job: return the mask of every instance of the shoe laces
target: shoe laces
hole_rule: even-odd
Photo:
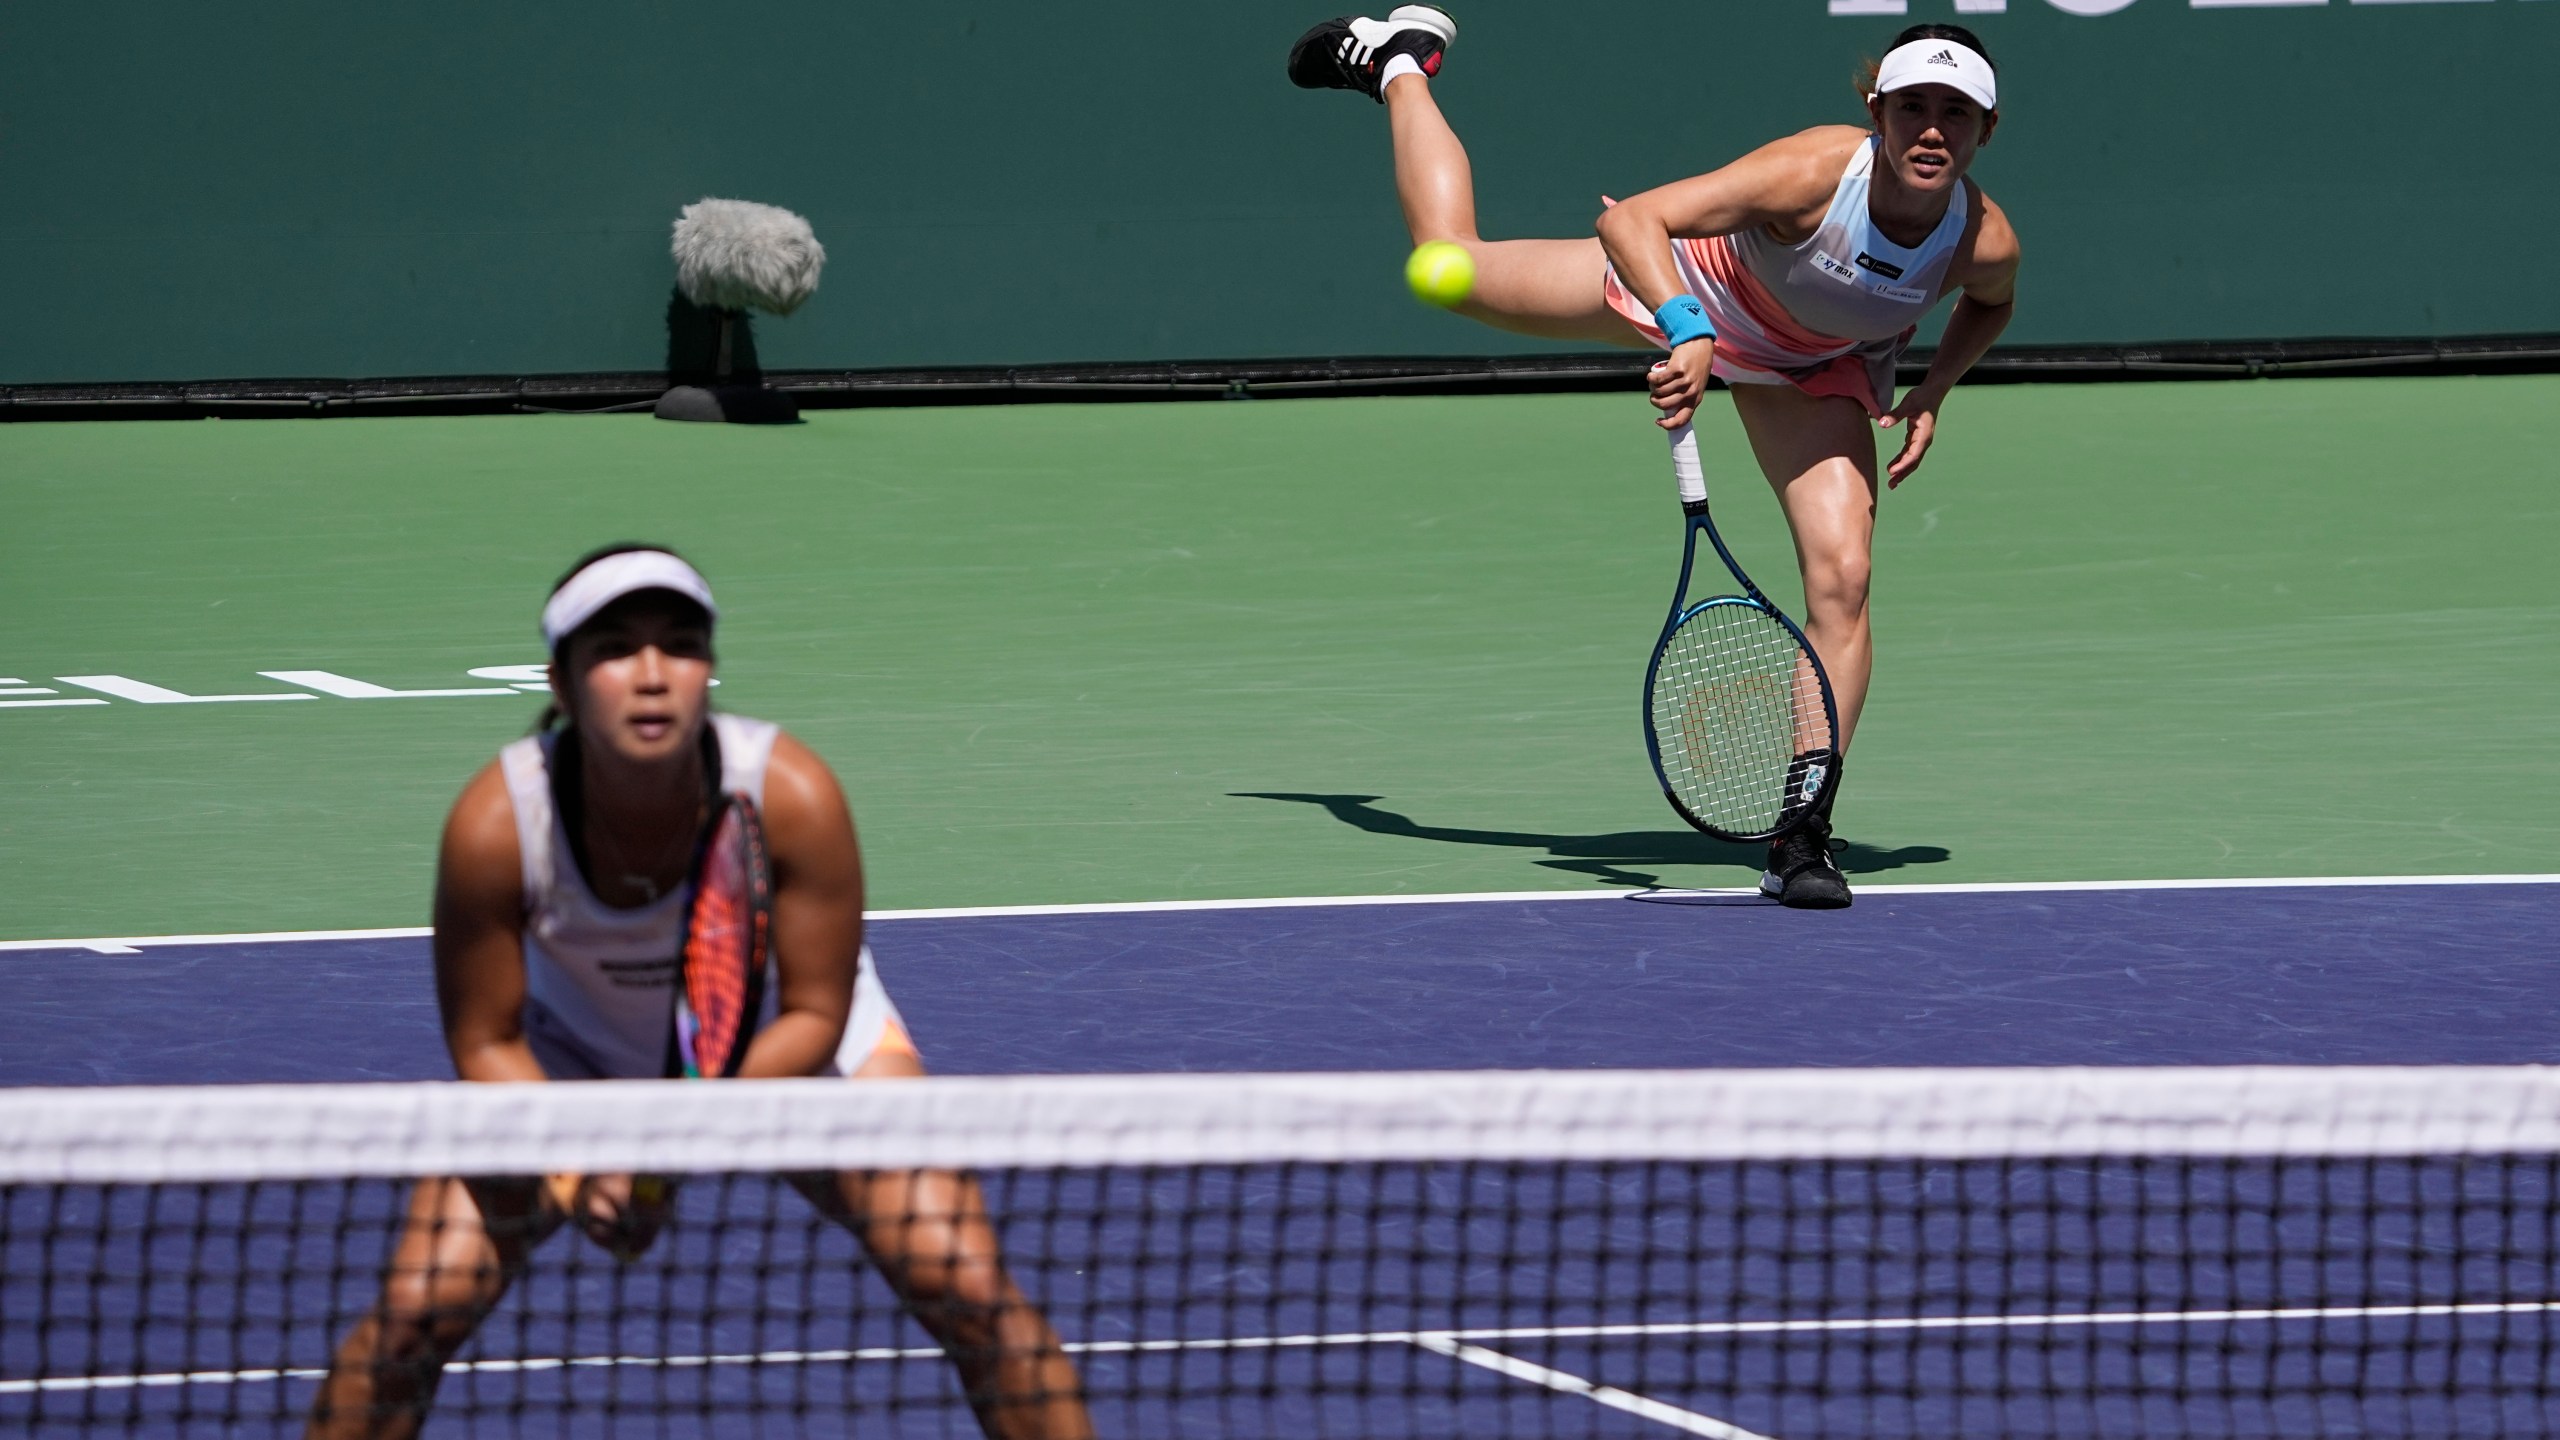
[[[1774,868],[1782,874],[1791,873],[1816,859],[1823,853],[1819,842],[1814,840],[1808,831],[1800,828],[1789,832],[1777,840]]]
[[[1384,47],[1423,28],[1409,23],[1400,24],[1386,20],[1363,17],[1346,28],[1346,34],[1336,53],[1343,64],[1354,69],[1364,69],[1375,62],[1377,56]],[[1374,40],[1364,39],[1361,29],[1363,25],[1376,27],[1379,32]]]
[[[1776,868],[1782,874],[1791,875],[1809,867],[1830,862],[1833,869],[1839,868],[1831,858],[1846,851],[1849,843],[1831,834],[1826,822],[1816,818],[1780,838],[1777,843]]]

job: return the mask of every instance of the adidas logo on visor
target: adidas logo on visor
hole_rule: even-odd
[[[1955,68],[1961,68],[1949,50],[1943,50],[1928,58],[1926,63],[1934,65],[1942,65]]]

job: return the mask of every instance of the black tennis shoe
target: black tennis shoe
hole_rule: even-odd
[[[1442,9],[1426,5],[1403,5],[1391,10],[1384,20],[1365,17],[1342,17],[1317,24],[1295,43],[1288,58],[1288,75],[1300,89],[1334,88],[1356,90],[1383,104],[1381,76],[1387,61],[1399,55],[1410,55],[1426,76],[1436,76],[1457,29],[1454,19]]]
[[[1845,908],[1853,903],[1848,883],[1833,858],[1831,831],[1827,816],[1816,814],[1771,844],[1768,866],[1758,887],[1763,895],[1791,908],[1822,909]]]

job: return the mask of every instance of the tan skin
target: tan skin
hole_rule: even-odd
[[[445,1362],[461,1346],[545,1239],[571,1218],[595,1242],[626,1258],[647,1249],[666,1216],[662,1184],[625,1175],[420,1181],[378,1305],[342,1342],[306,1433],[314,1437],[407,1437],[417,1433]],[[707,802],[701,748],[713,663],[710,634],[696,610],[646,593],[614,605],[571,638],[551,677],[555,696],[578,730],[586,801],[583,838],[598,899],[627,909],[682,885]],[[792,1183],[823,1213],[849,1230],[957,1366],[985,1434],[998,1440],[1090,1440],[1078,1379],[1056,1336],[1007,1276],[977,1183],[960,1172],[910,1171],[796,1176]],[[863,937],[863,881],[852,817],[836,778],[806,746],[779,736],[767,771],[764,816],[776,877],[773,922],[779,1015],[751,1041],[741,1077],[816,1075],[832,1059],[848,1017]],[[524,1032],[523,896],[512,802],[494,763],[466,784],[443,834],[434,904],[436,977],[447,1042],[464,1081],[545,1082]],[[923,1075],[911,1051],[881,1050],[856,1072],[861,1079]]]
[[[1470,162],[1421,76],[1407,75],[1386,87],[1399,196],[1415,243],[1450,240],[1470,250],[1478,281],[1461,312],[1495,327],[1548,338],[1651,348],[1601,297],[1607,267],[1650,309],[1683,291],[1669,242],[1737,233],[1758,226],[1780,245],[1798,245],[1819,227],[1847,161],[1871,133],[1883,136],[1882,157],[1871,191],[1871,214],[1889,237],[1915,245],[1935,229],[1998,118],[1949,86],[1918,85],[1869,102],[1873,130],[1826,125],[1775,141],[1720,169],[1636,195],[1601,215],[1594,239],[1485,241],[1477,233]],[[1862,709],[1873,665],[1868,600],[1879,478],[1891,489],[1916,474],[1935,438],[1939,410],[1952,387],[1994,344],[2010,320],[2021,250],[2003,211],[1976,187],[1968,187],[1968,218],[1948,278],[1959,294],[1929,371],[1876,425],[1904,432],[1899,452],[1880,472],[1868,413],[1853,399],[1809,396],[1791,386],[1735,385],[1732,398],[1755,454],[1791,525],[1806,590],[1806,630],[1834,685],[1844,750]],[[1666,431],[1688,424],[1703,395],[1713,358],[1713,341],[1699,340],[1677,348],[1653,374],[1651,397]]]

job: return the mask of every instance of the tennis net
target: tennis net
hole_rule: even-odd
[[[292,1435],[318,1410],[342,1433],[514,1434],[1166,1436],[2487,1436],[2560,1434],[2554,1346],[2560,1279],[2560,1074],[2539,1069],[2122,1069],[1093,1077],[521,1086],[407,1085],[19,1091],[0,1095],[0,1424],[19,1434]],[[668,1177],[666,1182],[479,1180],[480,1225],[413,1208],[412,1175]],[[535,1246],[558,1195],[581,1216]]]

